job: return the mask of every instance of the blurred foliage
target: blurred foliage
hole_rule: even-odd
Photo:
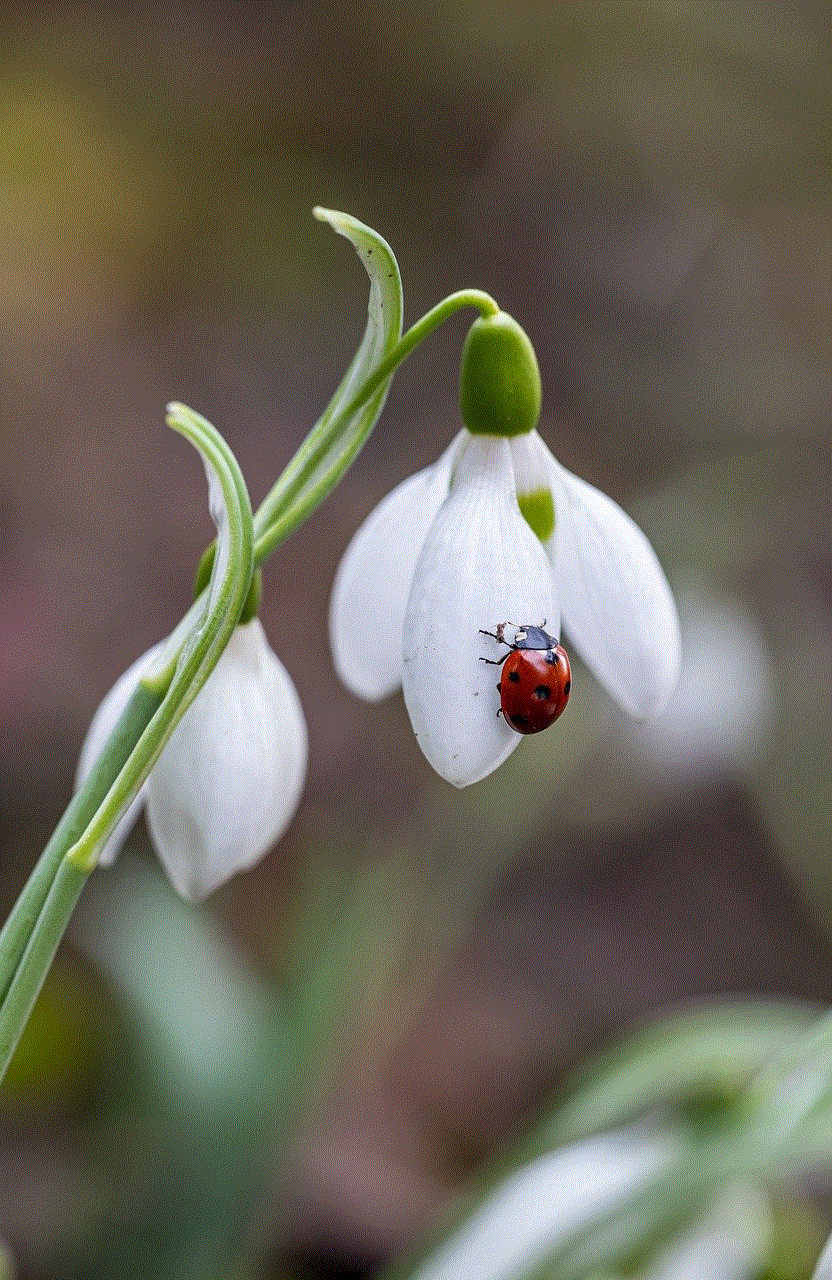
[[[19,1118],[30,1110],[48,1113],[53,1110],[70,1115],[76,1111],[83,1113],[90,1105],[99,1109],[112,1091],[107,1077],[114,1071],[113,1044],[117,1035],[115,1018],[85,970],[64,965],[50,973],[14,1058],[0,1086],[0,1106],[9,1118]]]

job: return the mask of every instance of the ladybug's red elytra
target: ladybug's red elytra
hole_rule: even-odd
[[[501,678],[497,686],[501,699],[500,711],[511,728],[522,734],[537,733],[549,727],[565,710],[571,687],[571,671],[568,657],[563,647],[541,627],[526,625],[516,627],[513,643],[505,638],[505,627],[515,624],[500,623],[494,632],[481,630],[481,634],[487,635],[508,646],[508,652],[500,659],[480,659],[502,667]]]

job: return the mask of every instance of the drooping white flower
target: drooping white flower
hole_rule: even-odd
[[[675,685],[681,661],[677,612],[667,580],[645,535],[612,500],[563,468],[554,458],[535,429],[509,437],[463,431],[437,463],[400,484],[369,517],[348,546],[335,578],[330,613],[330,631],[335,667],[346,686],[362,698],[382,699],[402,682],[406,704],[419,743],[433,767],[452,784],[463,787],[489,774],[521,741],[498,712],[497,667],[487,664],[506,652],[480,630],[493,632],[499,623],[542,626],[557,638],[562,620],[566,636],[607,691],[634,717],[659,715]]]
[[[302,709],[291,679],[269,645],[258,618],[237,628],[211,675],[179,723],[141,791],[111,835],[99,862],[111,865],[144,803],[152,842],[175,888],[186,898],[200,900],[237,872],[253,865],[284,833],[299,803],[306,773],[307,735]],[[141,677],[150,669],[159,650],[157,645],[136,662],[116,683],[94,716],[79,758],[76,785],[81,786]]]
[[[336,670],[349,688],[363,698],[381,699],[401,684],[414,731],[427,758],[440,775],[460,788],[489,775],[521,740],[500,711],[535,732],[557,717],[568,695],[568,663],[561,663],[563,685],[556,689],[552,680],[525,688],[515,668],[510,711],[501,681],[498,694],[495,670],[528,627],[545,628],[547,641],[559,639],[561,618],[571,643],[611,694],[631,714],[644,718],[660,713],[679,677],[680,645],[676,608],[664,573],[645,535],[614,502],[558,464],[536,431],[541,401],[540,375],[533,347],[518,323],[501,311],[476,320],[465,341],[460,382],[460,405],[465,428],[438,462],[398,486],[369,517],[350,543],[336,575],[330,610],[330,634]],[[518,694],[547,713],[528,717]]]
[[[437,770],[458,787],[480,779],[504,760],[516,745],[517,734],[495,710],[495,668],[480,659],[494,657],[495,642],[480,632],[493,630],[498,622],[508,620],[521,624],[543,622],[557,633],[559,626],[559,606],[544,549],[521,514],[515,498],[509,440],[497,437],[471,436],[456,461],[450,491],[432,523],[417,563],[402,630],[402,678],[405,701],[419,745]]]

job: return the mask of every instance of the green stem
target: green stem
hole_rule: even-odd
[[[40,857],[0,933],[0,1001],[5,999],[28,942],[65,855],[85,831],[163,699],[164,691],[151,691],[140,683],[116,725],[113,733],[83,786],[73,798],[52,837]]]
[[[343,431],[343,424],[373,400],[374,396],[386,394],[387,384],[394,371],[421,342],[442,323],[464,307],[475,307],[483,315],[495,315],[500,309],[495,300],[485,292],[471,289],[454,293],[435,306],[408,330],[341,411],[331,417],[324,415],[299,449],[274,486],[254,517],[255,563],[259,564],[320,505],[360,451],[376,419],[375,413],[369,416],[367,426],[362,422],[353,436],[348,437],[324,472],[316,479],[316,473]]]
[[[36,1000],[89,872],[80,869],[63,858],[60,862],[4,999],[0,1011],[0,1079],[4,1075]]]

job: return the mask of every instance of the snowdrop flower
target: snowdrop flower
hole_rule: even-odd
[[[635,717],[651,717],[661,712],[675,685],[680,665],[679,629],[675,605],[666,579],[646,536],[610,498],[561,467],[535,430],[540,408],[540,380],[534,351],[525,333],[509,316],[501,313],[477,320],[466,339],[461,373],[461,408],[465,427],[436,464],[403,482],[377,507],[351,541],[336,574],[330,610],[330,633],[336,670],[350,690],[367,699],[382,699],[400,685],[419,745],[437,772],[459,788],[477,781],[497,768],[521,740],[501,714],[495,666],[508,652],[491,635],[501,623],[541,627],[557,639],[562,619],[570,642],[613,697]],[[506,642],[518,638],[509,627]]]
[[[113,832],[99,862],[111,865],[144,803],[152,842],[175,888],[184,897],[199,901],[237,872],[254,865],[285,831],[299,803],[306,772],[307,737],[303,711],[290,677],[270,647],[259,619],[254,619],[236,628],[215,669],[174,731],[146,783]],[[76,785],[82,784],[141,677],[151,668],[161,646],[154,647],[128,669],[105,698],[94,717],[80,754]]]

